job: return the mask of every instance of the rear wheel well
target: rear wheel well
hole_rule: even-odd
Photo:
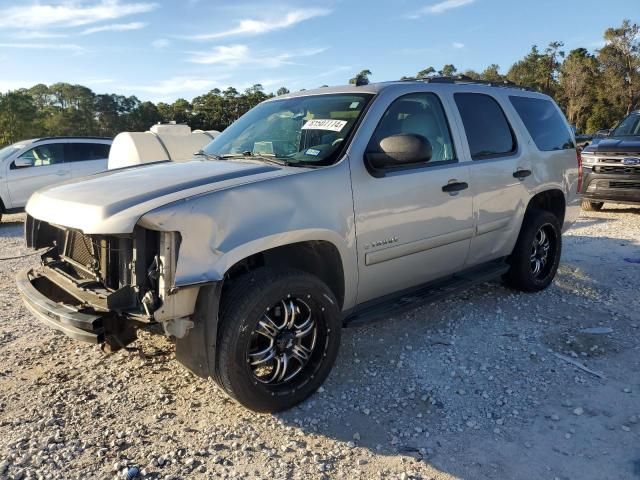
[[[561,227],[564,223],[566,204],[565,198],[563,192],[557,189],[549,190],[537,194],[531,198],[527,207],[527,213],[533,209],[534,209],[547,211],[555,215],[559,222]]]
[[[314,275],[324,282],[334,294],[341,310],[344,300],[345,285],[344,280],[344,273],[341,258],[338,250],[332,243],[325,241],[305,241],[272,248],[252,255],[234,264],[226,273],[224,281],[226,285],[242,274],[260,267],[270,267],[293,268]],[[223,298],[225,291],[224,285],[222,294]]]

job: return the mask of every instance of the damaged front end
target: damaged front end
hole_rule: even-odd
[[[41,266],[22,271],[17,278],[18,289],[27,307],[41,321],[75,339],[104,345],[106,350],[113,351],[122,348],[136,339],[136,330],[162,324],[165,334],[182,338],[193,324],[190,320],[199,288],[174,289],[173,280],[181,236],[175,232],[160,232],[137,226],[131,234],[113,235],[86,235],[80,231],[51,224],[28,216],[25,226],[26,246],[36,249],[46,249],[41,256]]]

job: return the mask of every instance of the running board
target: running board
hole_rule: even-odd
[[[493,261],[455,274],[449,277],[396,293],[371,301],[357,307],[355,312],[344,319],[344,327],[354,327],[386,319],[413,309],[425,304],[440,300],[462,290],[478,284],[484,283],[499,277],[507,272],[509,267],[503,258],[498,261]]]

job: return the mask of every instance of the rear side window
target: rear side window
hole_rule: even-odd
[[[92,143],[67,143],[65,146],[65,159],[67,162],[86,161],[90,160],[107,159],[109,154],[110,145],[106,144]]]
[[[455,93],[454,98],[462,119],[471,154],[472,160],[478,160],[509,155],[516,151],[517,146],[514,134],[499,104],[490,95],[473,93]]]
[[[520,117],[539,150],[544,151],[551,151],[575,148],[573,142],[566,124],[555,105],[549,100],[518,96],[509,96],[510,100],[515,109]]]

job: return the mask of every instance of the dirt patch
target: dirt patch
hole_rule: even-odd
[[[623,259],[640,257],[640,209],[605,206],[604,211],[587,214],[565,235],[562,265],[555,283],[546,291],[531,295],[519,294],[493,282],[376,324],[345,330],[340,355],[332,374],[320,391],[301,405],[280,415],[256,415],[230,401],[212,382],[193,377],[175,361],[173,346],[164,338],[145,334],[130,348],[107,357],[96,347],[74,342],[39,324],[20,303],[13,283],[16,272],[38,260],[34,256],[0,262],[0,478],[115,478],[129,465],[141,466],[144,478],[181,479],[217,478],[368,479],[635,479],[639,478],[640,410],[640,314],[640,266]],[[0,257],[28,254],[22,243],[22,216],[7,216],[0,225]],[[561,353],[602,374],[601,379],[556,356]],[[611,328],[611,333],[585,333],[594,326]]]

